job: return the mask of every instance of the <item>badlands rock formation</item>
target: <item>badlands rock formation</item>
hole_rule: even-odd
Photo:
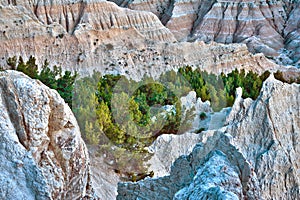
[[[75,118],[68,106],[56,91],[52,90],[45,86],[40,82],[29,78],[21,73],[13,71],[4,71],[0,73],[0,134],[0,182],[1,186],[0,193],[0,199],[73,199],[80,199],[86,197],[92,197],[92,191],[90,179],[89,164],[89,159],[86,146],[81,138],[79,128]]]
[[[183,105],[187,109],[195,108],[194,112],[195,116],[190,130],[183,134],[177,135],[169,134],[165,134],[158,137],[148,148],[148,149],[153,155],[147,163],[149,166],[148,171],[154,171],[154,177],[159,177],[169,175],[171,165],[178,157],[182,155],[186,155],[190,154],[194,147],[197,143],[201,142],[201,134],[197,133],[200,129],[207,130],[214,130],[223,127],[226,118],[231,108],[225,108],[219,112],[213,112],[209,101],[203,102],[202,103],[201,98],[196,98],[196,92],[192,91],[186,96],[181,98],[182,107]],[[206,113],[206,119],[200,119],[200,115],[202,112]]]
[[[135,183],[118,183],[118,199],[135,199],[140,197],[144,199],[154,199],[159,196],[163,199],[298,199],[300,195],[299,181],[300,151],[299,145],[300,129],[300,109],[299,100],[300,84],[288,84],[278,81],[271,75],[265,82],[259,97],[254,101],[250,99],[242,99],[240,92],[227,120],[227,126],[215,131],[206,131],[202,136],[201,142],[195,146],[191,154],[179,157],[172,166],[170,176],[153,179],[148,179]]]
[[[251,52],[261,52],[268,56],[277,57],[278,61],[285,64],[299,64],[300,54],[300,47],[299,43],[300,37],[299,27],[300,21],[300,2],[296,0],[295,1],[287,0],[274,1],[260,0],[244,0],[240,1],[234,0],[218,0],[214,1],[208,0],[193,0],[189,1],[183,0],[161,1],[142,1],[138,0],[128,1],[111,0],[118,4],[132,9],[149,11],[157,15],[160,19],[171,31],[178,40],[202,40],[206,42],[214,41],[224,43],[245,43]]]
[[[65,69],[76,70],[85,75],[91,73],[95,69],[104,73],[115,73],[124,74],[136,79],[146,74],[157,77],[161,72],[186,65],[193,65],[217,73],[237,68],[251,69],[258,72],[268,69],[275,69],[279,67],[265,58],[262,54],[253,55],[249,53],[245,45],[238,44],[222,45],[214,43],[206,45],[202,42],[189,43],[189,42],[178,43],[171,31],[164,26],[155,15],[149,12],[132,10],[119,7],[112,2],[94,0],[76,1],[69,0],[65,1],[54,0],[44,1],[8,1],[0,0],[0,65],[6,65],[6,59],[11,56],[17,56],[22,55],[25,59],[34,54],[40,63],[47,59],[52,64],[60,65]],[[295,41],[291,36],[291,42]]]

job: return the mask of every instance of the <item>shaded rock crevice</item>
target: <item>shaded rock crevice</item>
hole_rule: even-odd
[[[10,120],[13,124],[16,130],[16,133],[18,137],[20,143],[28,150],[29,148],[28,139],[28,135],[27,137],[28,130],[27,126],[25,122],[24,116],[21,109],[19,98],[18,98],[16,90],[13,84],[10,80],[2,80],[0,83],[1,89],[2,87],[2,92],[3,96],[1,95],[2,100],[5,104],[5,106],[7,109],[10,119]]]

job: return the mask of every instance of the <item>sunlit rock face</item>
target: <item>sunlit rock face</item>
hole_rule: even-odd
[[[300,128],[300,107],[299,102],[300,85],[283,83],[277,80],[271,75],[264,83],[260,95],[255,101],[241,98],[241,90],[237,94],[237,98],[227,119],[226,126],[218,130],[205,131],[201,137],[201,142],[197,144],[189,155],[180,157],[172,164],[170,175],[160,178],[148,179],[134,183],[118,183],[118,199],[133,199],[141,197],[145,199],[154,199],[159,196],[166,199],[211,199],[297,199],[300,194],[299,186],[300,182],[299,178],[300,150],[299,146]]]
[[[89,159],[86,146],[81,138],[80,132],[75,118],[68,106],[56,91],[48,88],[39,81],[31,79],[20,72],[10,71],[4,71],[0,73],[0,141],[0,156],[1,160],[0,165],[0,181],[1,185],[0,194],[0,199],[80,199],[86,197],[93,197],[92,189],[90,181],[89,163]]]
[[[163,72],[187,65],[198,67],[214,73],[228,72],[236,68],[260,72],[267,69],[276,70],[279,66],[268,60],[261,54],[252,55],[248,50],[245,44],[231,44],[225,45],[214,43],[206,44],[202,41],[190,42],[178,42],[176,34],[167,24],[167,29],[155,14],[143,11],[137,11],[125,8],[121,8],[112,2],[91,0],[92,1],[17,1],[13,2],[0,1],[0,65],[7,67],[6,61],[8,57],[21,55],[26,60],[31,55],[35,56],[40,64],[46,59],[52,64],[61,65],[63,69],[76,70],[82,75],[89,75],[95,70],[104,73],[122,74],[134,79],[139,79],[146,74],[150,76],[157,77]]]
[[[160,1],[142,1],[138,0],[128,1],[115,1],[118,5],[137,10],[144,10],[152,12],[157,15],[165,26],[169,28],[176,38],[181,41],[192,40],[202,40],[206,42],[214,41],[224,43],[245,43],[251,52],[261,52],[270,57],[276,57],[278,62],[285,64],[292,64],[296,65],[299,63],[300,47],[299,43],[300,37],[299,28],[300,18],[299,13],[300,5],[299,1],[282,0],[278,1],[268,1],[244,0],[240,1],[234,0],[220,0],[215,1],[205,0],[194,0],[188,1],[184,0]]]

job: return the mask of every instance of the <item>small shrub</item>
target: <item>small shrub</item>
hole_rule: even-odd
[[[17,62],[17,58],[18,57],[14,56],[7,59],[7,65],[9,65],[12,69],[16,69]]]
[[[111,44],[110,43],[106,44],[106,49],[109,50],[113,50],[114,48],[115,47]]]
[[[207,118],[207,116],[205,112],[201,112],[200,115],[200,119],[203,120]]]
[[[203,131],[205,131],[205,129],[206,128],[202,127],[196,131],[196,134],[199,134]]]

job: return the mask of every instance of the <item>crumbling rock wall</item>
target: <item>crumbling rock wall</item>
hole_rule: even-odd
[[[239,150],[231,144],[231,136],[223,134],[222,132],[216,132],[213,136],[206,138],[208,140],[204,143],[200,143],[195,146],[191,154],[179,157],[174,163],[171,168],[171,171],[169,176],[153,179],[148,179],[135,183],[119,183],[118,188],[118,194],[117,199],[135,199],[139,197],[146,199],[188,199],[194,196],[194,198],[198,196],[203,198],[208,197],[214,199],[218,198],[225,199],[241,199],[246,198],[251,199],[255,199],[259,198],[260,190],[257,183],[257,179],[255,173],[252,173],[252,167],[247,161]],[[251,187],[251,191],[247,189]]]

